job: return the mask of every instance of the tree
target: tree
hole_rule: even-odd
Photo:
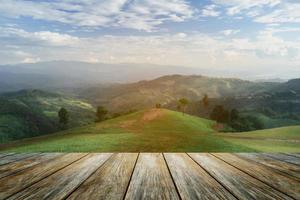
[[[102,106],[98,106],[97,109],[96,115],[98,123],[99,122],[105,120],[105,116],[106,116],[108,112],[106,108]]]
[[[69,120],[69,115],[68,111],[64,108],[63,107],[58,111],[59,123],[64,125],[65,126],[66,126]]]
[[[210,116],[212,120],[214,120],[221,123],[228,123],[229,119],[229,113],[227,109],[226,111],[222,105],[218,105],[216,106],[215,106]]]
[[[207,94],[206,93],[202,99],[202,103],[204,107],[208,107],[209,103],[209,99]]]
[[[237,109],[232,109],[230,113],[230,121],[233,122],[238,120],[239,118],[239,113]]]
[[[182,98],[178,100],[178,107],[182,112],[183,116],[185,112],[185,110],[189,102],[188,99],[184,98]]]

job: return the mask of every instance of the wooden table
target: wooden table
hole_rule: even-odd
[[[227,153],[25,153],[21,154],[13,153],[1,153],[0,158],[0,199],[122,199],[200,199],[300,199],[300,154],[273,154],[239,153],[235,154]]]

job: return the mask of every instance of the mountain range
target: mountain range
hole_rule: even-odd
[[[261,82],[281,82],[284,80],[278,79],[260,79],[251,74],[246,71],[241,71],[234,73],[232,71],[221,69],[216,70],[208,69],[204,67],[192,68],[180,66],[155,65],[153,64],[135,64],[129,63],[117,64],[91,63],[75,61],[47,61],[49,62],[28,63],[24,63],[9,65],[0,65],[0,93],[3,92],[15,91],[23,89],[42,89],[56,91],[59,89],[90,87],[99,84],[126,83],[131,83],[144,80],[150,80],[171,74],[192,75],[196,75],[200,74],[209,76],[220,77],[231,77],[235,74],[240,74],[242,77],[247,78]]]
[[[81,80],[70,79],[70,76],[76,76],[71,72],[69,77],[67,67],[64,74],[60,74],[62,78],[56,77],[55,69],[49,74],[38,70],[31,74],[21,70],[14,73],[23,77],[15,81],[8,76],[0,80],[2,89],[0,96],[0,133],[2,142],[56,132],[60,129],[57,113],[61,107],[65,107],[70,113],[70,119],[69,128],[85,125],[95,121],[95,111],[97,106],[104,106],[109,112],[108,117],[118,116],[144,109],[153,108],[158,103],[164,108],[177,111],[178,99],[185,98],[189,101],[186,112],[190,114],[209,119],[215,106],[222,105],[226,110],[238,109],[242,116],[261,123],[260,128],[269,128],[300,124],[300,79],[295,79],[284,82],[255,82],[233,78],[216,78],[198,75],[169,75],[149,80],[145,80],[129,83],[90,82],[85,84],[80,84]],[[205,107],[201,101],[205,94],[209,97],[209,105]],[[89,75],[81,74],[86,80],[93,76],[96,81],[97,74]],[[56,81],[44,78],[53,76],[61,80]],[[12,92],[2,92],[7,90],[17,90]],[[120,72],[116,76],[122,77]],[[79,84],[72,84],[77,80]],[[18,67],[14,66],[11,72]],[[33,75],[38,79],[32,79]],[[64,84],[70,81],[70,85]]]

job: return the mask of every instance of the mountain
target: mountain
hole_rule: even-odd
[[[43,62],[26,64],[4,65],[0,66],[0,92],[10,91],[14,91],[22,89],[46,89],[71,88],[83,87],[96,84],[119,83],[133,82],[143,80],[156,78],[165,75],[177,73],[182,74],[200,74],[201,69],[181,67],[179,66],[166,66],[146,64],[119,64],[89,63],[73,61],[51,61],[49,62]]]
[[[209,76],[231,77],[235,74],[238,74],[242,77],[249,79],[256,79],[246,71],[231,71],[226,68],[216,70],[203,67],[192,68],[180,66],[157,65],[153,64],[139,64],[125,63],[119,64],[91,63],[75,61],[48,61],[50,62],[27,63],[23,63],[11,65],[0,65],[0,92],[15,91],[23,89],[39,89],[57,91],[57,89],[80,88],[89,87],[98,84],[125,83],[131,83],[144,80],[149,80],[172,74],[189,75],[196,75],[203,74]],[[279,81],[274,79],[275,82]]]
[[[148,109],[87,126],[68,130],[55,134],[34,138],[0,147],[1,151],[26,152],[56,152],[60,151],[65,152],[118,152],[122,151],[131,152],[209,152],[254,152],[258,151],[275,152],[299,152],[299,148],[297,144],[300,140],[300,126],[280,128],[282,129],[264,130],[259,132],[243,133],[217,133],[215,122],[194,116],[164,109]]]
[[[294,79],[283,83],[261,82],[254,82],[230,78],[214,78],[203,76],[168,75],[153,80],[143,81],[127,84],[118,84],[103,86],[86,88],[76,91],[80,98],[84,98],[95,106],[100,105],[107,107],[110,112],[115,113],[120,113],[154,107],[158,102],[162,107],[177,111],[178,99],[185,97],[189,100],[189,104],[186,109],[187,113],[206,118],[209,118],[215,106],[222,105],[229,111],[233,109],[238,109],[242,117],[252,122],[242,130],[252,130],[266,128],[270,128],[300,124],[300,79]],[[206,93],[209,98],[209,106],[204,107],[201,101]]]
[[[135,83],[125,84],[118,84],[87,88],[78,91],[79,96],[88,100],[95,105],[103,105],[116,112],[122,111],[128,109],[136,109],[136,110],[153,107],[158,102],[164,106],[175,102],[180,98],[184,97],[189,99],[191,101],[200,101],[206,93],[210,98],[214,98],[244,96],[249,96],[268,91],[280,84],[278,83],[259,83],[237,79],[229,78],[214,78],[203,76],[193,75],[189,76],[179,75],[168,75],[153,80],[145,81],[140,81]]]
[[[74,127],[88,124],[94,121],[94,108],[89,104],[80,100],[64,96],[59,94],[46,92],[39,90],[20,90],[22,91],[6,93],[0,95],[0,143],[4,143],[8,141],[30,137],[56,132],[56,131],[60,130],[60,126],[58,122],[57,112],[62,106],[68,110],[70,116],[69,127]]]

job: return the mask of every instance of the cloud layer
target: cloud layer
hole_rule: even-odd
[[[211,0],[206,3],[197,1],[179,0],[86,0],[78,1],[62,0],[46,1],[0,0],[0,53],[0,64],[24,62],[25,63],[55,60],[77,60],[90,62],[123,63],[146,63],[187,66],[217,69],[250,70],[254,72],[259,70],[276,71],[294,70],[300,68],[300,14],[300,2],[292,0]]]
[[[23,16],[32,17],[32,18],[69,24],[74,26],[93,27],[120,27],[148,31],[154,30],[156,26],[161,24],[166,21],[180,22],[192,17],[194,10],[189,4],[189,3],[183,0],[154,0],[135,0],[131,1],[125,0],[105,0],[99,1],[95,0],[75,1],[62,0],[62,1],[55,0],[50,2],[36,1],[4,0],[0,0],[0,12],[4,15],[17,18]]]

